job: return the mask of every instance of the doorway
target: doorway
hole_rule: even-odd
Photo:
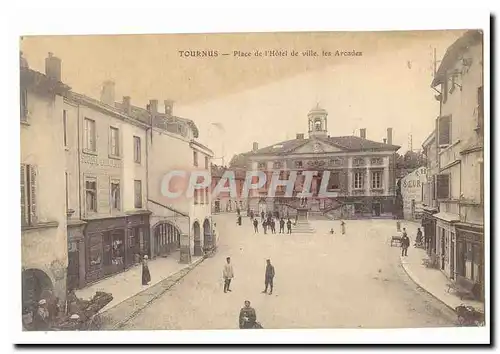
[[[372,208],[373,206],[373,211],[374,215],[378,217],[379,216],[381,215],[381,204],[377,202],[378,203],[373,203]]]
[[[68,290],[78,289],[79,285],[79,250],[77,242],[71,242],[68,251],[68,257],[67,280],[67,284]]]

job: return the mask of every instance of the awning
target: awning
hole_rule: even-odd
[[[440,212],[433,215],[434,218],[442,220],[448,222],[453,223],[451,222],[456,222],[460,221],[460,216],[456,214],[445,212]]]

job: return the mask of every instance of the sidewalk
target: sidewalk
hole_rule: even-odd
[[[411,279],[420,287],[453,310],[458,306],[462,304],[469,305],[484,312],[484,303],[478,301],[468,300],[460,300],[460,298],[454,294],[452,289],[448,294],[448,289],[447,285],[451,281],[438,269],[431,269],[422,264],[422,259],[427,258],[425,250],[412,247],[408,249],[408,257],[400,257],[401,265]]]
[[[83,299],[89,299],[95,295],[96,291],[103,291],[113,294],[113,300],[99,312],[105,312],[135,295],[148,289],[186,268],[194,264],[198,264],[202,257],[192,257],[192,264],[179,264],[179,251],[164,258],[160,257],[148,262],[151,277],[151,281],[149,285],[145,286],[142,285],[142,266],[139,264],[121,273],[111,276],[83,289],[75,291],[76,296]]]

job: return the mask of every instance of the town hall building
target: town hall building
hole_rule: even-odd
[[[295,139],[281,142],[259,149],[258,144],[254,142],[252,150],[241,155],[239,159],[247,170],[264,172],[268,177],[264,186],[249,195],[248,209],[257,212],[278,212],[285,216],[293,216],[298,208],[307,208],[310,215],[321,214],[336,218],[391,217],[396,214],[395,161],[396,152],[400,147],[392,144],[392,128],[387,128],[387,137],[382,143],[366,139],[366,129],[360,129],[360,136],[343,136],[333,137],[328,134],[328,112],[317,105],[307,114],[308,126],[308,137],[298,133]],[[281,179],[286,179],[292,171],[297,171],[298,175],[292,197],[285,197],[285,186],[279,186],[274,197],[268,197],[268,189],[271,184],[271,174],[279,170]],[[301,179],[303,184],[305,176],[301,173],[310,170],[319,172],[313,178],[311,186],[312,198],[301,198],[297,196],[302,190]],[[319,195],[321,180],[324,171],[330,171],[327,187],[328,197]]]

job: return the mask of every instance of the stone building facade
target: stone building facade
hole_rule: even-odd
[[[47,290],[64,301],[66,295],[66,269],[68,261],[66,226],[66,211],[64,185],[65,171],[64,148],[62,139],[63,125],[63,95],[70,89],[61,80],[61,61],[49,53],[46,63],[45,74],[30,69],[26,61],[21,58],[20,79],[20,128],[21,150],[20,174],[21,216],[22,299],[24,315],[35,309],[39,299],[46,296]]]
[[[387,128],[387,137],[383,143],[366,139],[366,129],[360,129],[360,136],[347,136],[333,137],[327,134],[327,111],[317,106],[307,114],[309,138],[297,133],[296,139],[281,142],[260,149],[255,142],[252,151],[243,154],[247,169],[253,171],[262,171],[268,176],[266,184],[259,190],[252,191],[248,202],[251,209],[259,213],[272,211],[287,215],[296,213],[297,208],[307,208],[310,215],[319,214],[337,218],[393,217],[396,191],[395,186],[395,153],[400,147],[392,144],[392,128]],[[268,195],[272,173],[279,171],[285,180],[292,170],[298,172],[297,182],[292,197],[285,197],[285,187],[278,187],[275,198]],[[305,199],[298,197],[305,179],[304,171],[319,171],[312,179],[311,188],[312,196]],[[325,185],[330,197],[323,197],[319,194],[323,175],[326,171],[330,173]]]
[[[437,97],[440,101],[440,116],[436,119],[435,148],[436,152],[434,161],[436,173],[431,176],[434,188],[434,197],[438,211],[431,216],[436,225],[434,246],[439,262],[439,268],[450,278],[454,280],[460,279],[474,283],[474,290],[479,298],[484,297],[484,169],[483,165],[484,145],[483,40],[483,34],[479,31],[468,31],[450,46],[446,52],[432,84],[440,92]]]

